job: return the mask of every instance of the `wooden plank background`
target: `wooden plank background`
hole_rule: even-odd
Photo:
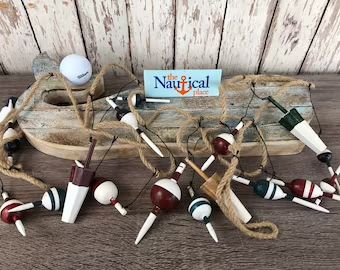
[[[141,73],[145,69],[178,68],[222,68],[225,74],[266,72],[281,73],[340,72],[340,3],[336,0],[247,0],[243,1],[229,0],[205,0],[201,1],[187,0],[120,0],[114,1],[104,0],[96,1],[74,0],[53,1],[31,0],[0,0],[0,74],[31,73],[31,61],[39,52],[46,51],[58,60],[67,54],[74,52],[87,56],[93,64],[96,72],[105,64],[112,62],[123,64],[136,73]]]

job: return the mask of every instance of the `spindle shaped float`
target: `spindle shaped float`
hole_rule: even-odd
[[[142,139],[148,144],[151,149],[161,157],[165,157],[164,156],[160,150],[143,131],[139,129],[137,120],[134,114],[130,111],[129,110],[120,108],[111,98],[107,97],[106,100],[116,111],[117,112],[116,116],[118,120],[129,125],[136,130]]]
[[[233,180],[246,185],[253,187],[254,193],[259,196],[265,199],[269,200],[273,200],[286,199],[298,204],[302,205],[315,210],[326,213],[330,211],[321,206],[286,193],[280,188],[280,186],[272,182],[268,181],[264,179],[254,182],[239,176],[233,176],[232,179]]]
[[[139,94],[134,94],[136,95],[133,95],[131,100],[133,106],[138,107],[142,105],[144,103],[142,102],[151,103],[170,103],[170,101],[171,100],[167,99],[151,98],[145,97]],[[116,97],[113,95],[108,98],[119,100],[117,101],[127,101],[128,99],[128,97],[124,97],[120,96]]]
[[[309,199],[315,199],[323,196],[326,197],[336,200],[340,201],[340,195],[324,192],[318,185],[314,183],[309,180],[303,179],[295,179],[293,180],[289,183],[276,179],[271,178],[267,178],[267,181],[270,181],[278,185],[288,187],[292,193],[293,194],[298,197]]]
[[[21,201],[15,199],[11,199],[8,194],[8,193],[4,191],[1,195],[4,201],[0,209],[1,218],[3,222],[10,224],[15,224],[18,231],[24,236],[26,236],[26,233],[25,228],[22,222],[23,216],[23,214],[19,212],[20,213],[10,213],[9,210],[13,208],[23,204]]]
[[[9,210],[10,214],[12,212],[16,212],[25,211],[29,209],[36,208],[42,206],[45,208],[50,211],[58,211],[62,209],[64,205],[66,193],[65,190],[57,187],[53,187],[44,193],[41,200],[29,203],[26,203],[13,208]]]
[[[212,142],[213,147],[215,152],[210,156],[206,162],[202,165],[201,170],[204,171],[214,162],[218,155],[227,155],[229,152],[229,146],[233,144],[235,142],[235,138],[234,137],[243,126],[245,124],[241,121],[235,128],[231,134],[227,133],[222,133],[217,136]]]
[[[187,187],[189,194],[193,199],[188,208],[189,213],[195,220],[203,222],[205,224],[208,231],[211,236],[214,240],[215,242],[219,242],[215,231],[213,227],[210,222],[210,217],[212,212],[212,208],[210,203],[209,200],[203,197],[196,197],[192,187],[190,186],[189,186]]]
[[[181,190],[177,182],[182,174],[187,165],[181,162],[172,176],[171,179],[164,178],[157,181],[152,187],[150,195],[153,206],[153,208],[151,212],[144,223],[137,236],[135,243],[137,245],[148,231],[149,230],[159,214],[162,212],[167,212],[176,208],[181,198]]]

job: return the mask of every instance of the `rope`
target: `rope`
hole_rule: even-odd
[[[103,67],[94,80],[88,91],[88,95],[85,108],[85,112],[81,112],[76,99],[71,88],[64,77],[59,73],[54,73],[41,77],[32,85],[28,95],[24,99],[20,107],[13,110],[0,125],[0,134],[2,135],[6,129],[8,122],[16,120],[21,112],[27,107],[40,89],[41,83],[54,76],[62,82],[70,99],[75,114],[82,127],[92,136],[102,136],[111,140],[116,137],[118,143],[131,145],[136,149],[142,162],[157,178],[169,176],[176,169],[176,163],[175,159],[166,145],[159,146],[169,153],[169,167],[166,171],[159,170],[146,158],[147,145],[143,143],[138,133],[130,125],[117,121],[105,121],[96,123],[92,126],[91,121],[94,112],[92,96],[95,96],[97,87],[107,72],[114,67],[125,71],[130,78],[137,83],[137,89],[130,92],[128,99],[128,105],[130,110],[135,116],[140,126],[148,127],[164,112],[173,111],[182,122],[176,134],[176,142],[179,149],[185,154],[188,150],[186,143],[194,130],[198,130],[204,145],[190,150],[192,155],[201,154],[207,151],[213,151],[211,143],[212,135],[221,130],[225,130],[226,126],[221,125],[217,128],[203,128],[202,121],[214,121],[223,123],[229,120],[243,120],[245,124],[236,135],[236,142],[228,147],[232,155],[225,157],[218,156],[218,160],[225,166],[226,170],[217,188],[216,194],[217,202],[225,216],[243,233],[251,237],[261,239],[275,239],[279,233],[276,225],[270,222],[264,222],[245,224],[239,219],[231,202],[231,179],[234,174],[242,173],[249,178],[259,175],[268,163],[268,155],[262,132],[258,125],[258,142],[261,146],[261,158],[259,167],[255,171],[245,172],[238,169],[243,139],[248,128],[253,128],[269,105],[268,100],[264,99],[262,104],[257,110],[253,119],[247,117],[248,107],[244,116],[228,114],[228,91],[242,91],[249,90],[252,86],[253,96],[256,96],[255,89],[256,84],[264,84],[270,82],[277,82],[282,84],[273,96],[279,100],[291,86],[315,87],[309,83],[288,77],[275,75],[240,75],[223,81],[219,87],[222,115],[194,116],[189,112],[173,106],[163,106],[147,119],[142,117],[132,103],[133,96],[137,94],[144,95],[144,85],[128,69],[116,64],[110,64]],[[1,154],[0,161],[0,172],[11,177],[23,179],[40,188],[47,189],[48,185],[24,172],[10,166],[6,161],[6,155],[0,150]],[[128,130],[132,137],[128,138],[122,138],[115,134],[118,128]],[[0,141],[0,146],[14,138]]]

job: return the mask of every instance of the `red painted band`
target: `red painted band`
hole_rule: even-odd
[[[311,183],[310,189],[309,193],[308,198],[311,198],[315,185],[314,183]]]

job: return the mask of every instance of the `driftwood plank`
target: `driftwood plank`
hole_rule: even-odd
[[[6,0],[0,2],[0,59],[6,71],[10,73],[26,73],[31,70],[32,62],[35,56],[39,53],[39,49],[36,43],[24,8],[21,1]]]
[[[89,59],[93,65],[94,70],[97,71],[106,64],[115,63],[122,65],[130,69],[131,67],[131,62],[129,48],[129,42],[128,21],[127,17],[126,4],[124,0],[110,1],[92,1],[78,0],[77,5],[85,43]]]
[[[46,93],[46,86],[42,86],[29,107],[20,114],[18,122],[32,145],[45,153],[68,159],[83,159],[86,154],[89,134],[81,125],[74,113],[72,106],[64,106],[68,98],[64,93],[60,104],[55,102],[58,95],[62,95],[63,90],[50,90]],[[295,141],[297,140],[277,122],[284,115],[272,106],[264,112],[259,123],[264,134],[264,139],[272,144],[268,145],[272,154],[292,154],[302,150],[302,143]],[[220,108],[221,97],[196,97],[194,98],[172,98],[170,105],[184,110],[197,117],[219,116],[223,113]],[[173,111],[164,111],[149,127],[160,136],[177,155],[184,155],[175,144],[176,133],[185,119]],[[308,87],[292,87],[278,100],[283,104],[289,104],[296,107],[306,120],[310,121],[312,117],[312,110]],[[244,90],[230,90],[226,92],[228,103],[227,113],[239,118],[244,115],[250,98],[252,94],[250,90],[245,88]],[[253,142],[257,141],[257,133],[251,129],[245,136],[244,155],[261,154],[260,146]],[[254,91],[260,96],[273,95],[282,84],[282,82],[272,82],[268,84],[256,84]],[[107,158],[126,156],[127,150],[130,156],[135,156],[137,152],[130,146],[116,143],[107,156]],[[93,102],[95,114],[94,128],[96,128],[109,106],[103,97]],[[168,105],[153,103],[155,104],[145,104],[138,110],[144,119],[150,119],[156,110]],[[101,158],[110,145],[111,139],[99,138],[99,146],[96,150],[95,158]],[[217,121],[203,121],[202,126],[207,127],[219,128],[211,136],[227,130]],[[256,99],[249,106],[247,116],[252,117],[263,101]],[[121,128],[115,128],[114,133],[122,138],[131,138],[131,131]],[[117,121],[112,111],[107,114],[106,121]],[[147,132],[152,139],[162,146],[157,135]],[[18,106],[30,91],[29,89],[21,97],[18,102]],[[234,120],[227,123],[231,126],[235,126],[238,122]],[[85,110],[85,105],[79,105],[81,112]],[[289,141],[289,145],[284,145],[284,141]],[[121,93],[126,96],[128,91]],[[113,131],[107,128],[108,133]],[[194,123],[189,127],[193,128]],[[198,138],[198,134],[193,139]],[[189,146],[193,146],[191,141]]]
[[[269,73],[281,72],[288,73],[297,73],[307,52],[312,39],[319,23],[324,10],[327,4],[327,0],[298,0],[293,1],[279,1],[270,30],[265,50],[261,62],[260,72]]]
[[[65,56],[72,53],[76,53],[85,56],[85,51],[83,42],[75,4],[74,0],[53,1],[31,0],[25,0],[24,3],[31,22],[31,24],[40,47],[42,51],[46,51],[53,59],[60,60]]]
[[[340,72],[340,2],[335,0],[331,0],[328,5],[322,21],[318,30],[315,36],[302,67],[301,71],[304,73],[323,72]]]
[[[168,69],[173,67],[173,51],[174,29],[175,16],[174,13],[174,1],[170,0],[159,1],[157,0],[148,0],[144,1],[140,0],[128,0],[128,13],[130,32],[130,43],[133,69],[135,73],[142,74],[144,69]]]
[[[224,24],[222,40],[220,50],[218,67],[224,70],[224,74],[251,73],[256,73],[258,68],[266,37],[271,19],[273,15],[276,0],[267,0],[263,1],[253,0],[242,1],[233,0],[228,1]]]
[[[226,6],[226,1],[222,1],[206,0],[202,1],[188,0],[176,1],[176,14],[175,59],[175,67],[178,69],[201,68],[213,68],[216,66],[222,31],[224,13]]]

